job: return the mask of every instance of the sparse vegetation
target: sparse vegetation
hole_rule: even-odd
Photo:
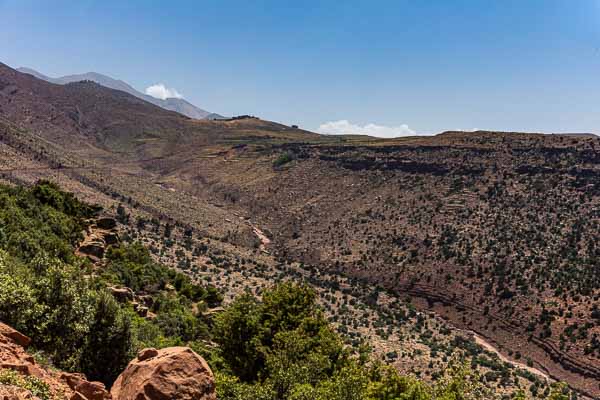
[[[29,391],[30,394],[42,400],[58,400],[59,398],[54,396],[51,392],[50,387],[42,380],[34,376],[25,376],[16,371],[8,369],[2,369],[0,372],[0,384],[5,385],[14,386]]]
[[[280,167],[294,160],[293,154],[289,152],[285,152],[281,154],[273,161],[273,166],[276,167]]]

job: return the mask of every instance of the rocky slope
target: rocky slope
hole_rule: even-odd
[[[28,399],[38,399],[47,400],[51,399],[88,400],[108,400],[112,397],[101,382],[89,382],[80,374],[73,374],[56,371],[38,364],[32,356],[26,352],[26,348],[29,344],[31,339],[3,323],[0,323],[0,398],[7,400]]]

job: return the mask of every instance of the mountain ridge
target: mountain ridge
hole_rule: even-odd
[[[111,89],[120,90],[167,110],[174,111],[194,119],[215,119],[224,118],[223,116],[202,109],[192,104],[184,99],[176,98],[159,99],[141,92],[137,90],[123,80],[116,79],[106,75],[95,72],[90,72],[79,74],[66,75],[61,77],[53,78],[43,74],[36,70],[26,67],[18,67],[17,71],[28,74],[51,83],[62,85],[77,82],[89,80]]]

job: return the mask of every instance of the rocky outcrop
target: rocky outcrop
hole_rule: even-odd
[[[26,352],[23,346],[29,344],[30,338],[0,322],[0,370],[10,369],[25,377],[32,376],[47,384],[52,393],[69,400],[161,400],[165,399],[180,400],[216,400],[214,376],[204,359],[187,347],[173,347],[160,350],[150,348],[140,351],[136,359],[132,361],[115,382],[110,394],[102,382],[89,382],[83,374],[49,370],[37,364],[33,357]],[[19,386],[0,384],[0,400],[35,399],[27,389]]]
[[[131,303],[131,304],[138,315],[144,318],[152,319],[154,315],[150,310],[153,304],[153,298],[148,295],[135,293],[131,288],[125,287],[107,287],[108,290],[118,302],[125,303]]]
[[[24,346],[29,345],[30,339],[6,324],[0,323],[0,371],[7,369],[15,371],[24,377],[32,376],[47,384],[51,393],[63,396],[58,398],[73,400],[110,400],[112,397],[101,382],[89,382],[84,375],[64,373],[47,369],[36,363],[35,359],[25,351]],[[0,385],[0,399],[35,399],[27,389],[13,385]]]
[[[22,388],[14,386],[4,385],[0,385],[0,400],[21,400],[25,399],[38,400],[38,398],[33,396],[29,390]]]
[[[41,379],[45,376],[45,372],[24,349],[23,346],[29,343],[30,339],[7,325],[0,323],[0,370],[5,369],[10,369],[18,372],[26,376],[34,376]]]
[[[160,400],[164,399],[181,400],[216,400],[215,381],[212,372],[204,359],[187,347],[172,347],[159,350],[153,349],[144,349],[139,353],[137,358],[132,361],[116,380],[111,391],[114,400]]]
[[[148,316],[149,311],[148,307],[145,306],[139,303],[134,301],[132,303],[134,310],[140,317],[145,318]]]
[[[107,248],[112,245],[117,245],[120,240],[119,236],[116,230],[117,222],[112,218],[104,217],[96,220],[95,223],[88,221],[90,224],[86,231],[83,232],[84,239],[79,245],[76,253],[81,256],[86,257],[94,263],[99,263],[103,258]]]
[[[113,218],[107,217],[103,217],[96,220],[96,226],[101,229],[106,230],[112,230],[116,228],[117,224],[116,220]]]
[[[90,237],[78,248],[79,252],[89,257],[92,261],[96,262],[103,258],[105,251],[106,247],[106,243],[103,239],[95,237]]]
[[[115,287],[108,287],[109,292],[114,296],[117,301],[122,302],[126,302],[133,301],[134,297],[134,293],[132,289],[127,287],[121,287],[123,288]]]
[[[137,358],[140,361],[144,361],[151,358],[155,357],[159,355],[158,350],[157,350],[153,348],[147,348],[142,350],[138,353]]]

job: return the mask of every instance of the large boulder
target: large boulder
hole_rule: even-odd
[[[147,349],[140,351],[137,358],[130,362],[126,369],[119,376],[113,385],[111,392],[114,400],[216,400],[215,383],[213,374],[205,360],[189,348],[185,347],[171,347],[159,350]]]

